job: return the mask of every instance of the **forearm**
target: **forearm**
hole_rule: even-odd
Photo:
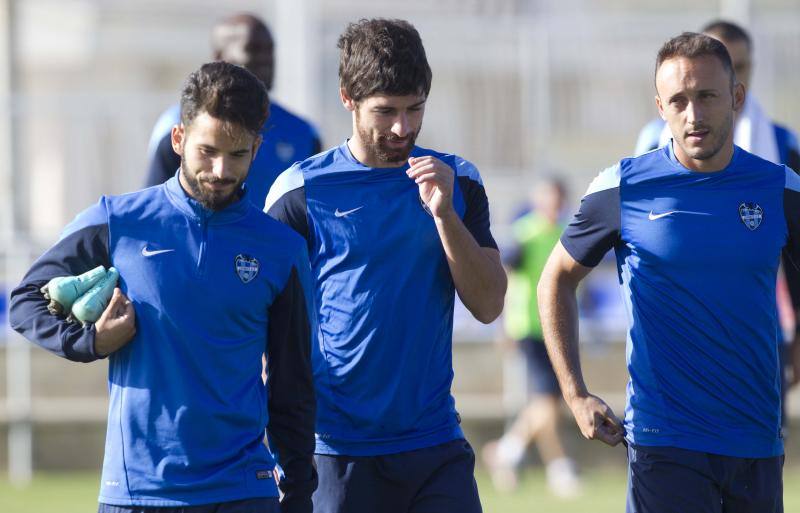
[[[569,404],[572,399],[588,396],[588,392],[583,377],[580,363],[577,294],[576,295],[577,283],[570,280],[566,275],[553,272],[545,269],[537,288],[539,311],[545,344],[565,400]]]
[[[507,284],[507,278],[499,259],[499,252],[496,259],[489,256],[488,251],[497,251],[492,248],[481,248],[453,209],[441,217],[434,218],[457,292],[462,301],[475,318],[484,323],[492,322],[501,314]]]

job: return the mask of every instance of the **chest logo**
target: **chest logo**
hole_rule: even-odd
[[[157,250],[149,249],[147,244],[140,250],[143,257],[149,257],[164,253],[172,252],[176,250],[173,249],[163,249]]]
[[[335,217],[339,218],[348,216],[348,215],[353,213],[365,207],[361,206],[350,210],[342,211],[341,211],[337,208],[334,213]]]
[[[757,229],[763,221],[764,214],[761,206],[755,203],[742,203],[738,208],[740,218],[746,227],[752,231]]]
[[[289,162],[293,159],[295,152],[294,146],[289,143],[283,142],[278,142],[275,147],[276,154],[281,161],[285,162]]]
[[[235,269],[236,273],[243,283],[248,283],[256,277],[259,271],[259,263],[257,259],[248,255],[240,254],[234,258]]]

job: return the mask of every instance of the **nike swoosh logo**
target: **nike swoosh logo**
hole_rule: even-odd
[[[176,251],[173,249],[151,250],[149,250],[146,245],[145,247],[143,247],[141,252],[142,256],[147,257],[148,257],[164,253]]]
[[[334,213],[335,217],[339,218],[344,217],[361,209],[365,207],[363,206],[353,209],[345,211],[339,211],[337,207]]]
[[[666,217],[670,215],[679,213],[686,214],[698,215],[709,216],[713,214],[701,212],[684,211],[680,210],[670,211],[658,214],[654,214],[652,210],[651,210],[647,218],[651,221]]]

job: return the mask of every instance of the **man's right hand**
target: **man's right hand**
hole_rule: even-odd
[[[591,440],[597,439],[611,446],[615,446],[623,440],[624,432],[621,422],[606,403],[596,396],[590,394],[572,399],[568,404],[584,437]]]
[[[131,303],[119,288],[115,288],[113,295],[107,307],[95,324],[95,353],[99,356],[104,357],[118,350],[132,340],[136,332],[135,319],[135,312]]]

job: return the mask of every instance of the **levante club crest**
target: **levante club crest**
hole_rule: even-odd
[[[240,254],[235,257],[234,265],[236,273],[243,283],[248,283],[256,277],[259,271],[259,263],[257,259],[248,255]]]
[[[763,218],[763,210],[757,203],[742,203],[739,207],[738,211],[739,211],[740,218],[747,228],[751,230],[756,230],[762,222]]]

